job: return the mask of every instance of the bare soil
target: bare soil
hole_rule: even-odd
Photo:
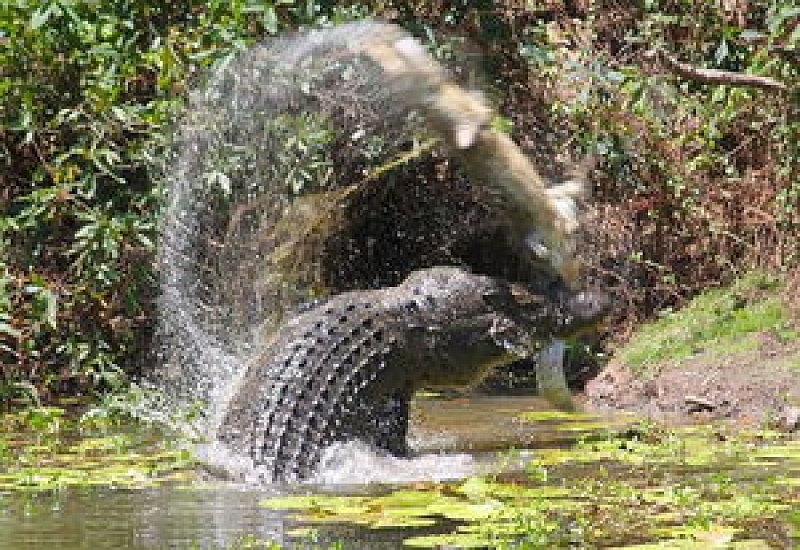
[[[743,426],[767,426],[800,431],[800,341],[781,342],[769,334],[758,334],[759,344],[757,348],[745,351],[719,352],[699,352],[690,358],[668,362],[649,368],[645,374],[635,374],[617,360],[613,360],[594,378],[588,382],[584,390],[584,397],[587,409],[624,410],[650,417],[703,421],[726,419]]]

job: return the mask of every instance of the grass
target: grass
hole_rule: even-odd
[[[780,279],[758,272],[753,272],[739,279],[729,287],[711,290],[696,297],[685,307],[678,311],[665,312],[657,321],[642,326],[618,353],[620,360],[635,373],[641,374],[650,370],[653,366],[666,361],[677,361],[705,351],[744,351],[756,348],[758,344],[756,334],[768,332],[781,341],[787,341],[799,337],[800,333],[793,324],[789,308],[782,293],[786,288]]]

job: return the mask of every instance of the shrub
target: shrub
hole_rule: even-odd
[[[798,91],[799,12],[791,0],[743,2],[648,0],[633,4],[613,2],[547,2],[524,8],[508,2],[362,2],[238,0],[178,3],[124,0],[26,0],[0,4],[0,400],[33,394],[36,387],[44,399],[60,391],[79,393],[117,386],[137,368],[137,353],[146,347],[152,316],[154,231],[162,191],[151,169],[169,136],[170,122],[179,111],[186,92],[207,71],[253,41],[297,26],[335,22],[372,13],[398,21],[428,41],[436,55],[449,60],[461,49],[459,36],[480,48],[482,67],[467,63],[458,77],[468,82],[481,72],[515,137],[550,170],[553,159],[569,148],[594,153],[600,160],[594,180],[599,205],[589,224],[587,258],[592,276],[612,287],[629,307],[620,309],[619,327],[679,304],[701,289],[727,282],[744,267],[780,268],[795,264],[800,203]],[[754,89],[686,80],[659,69],[644,53],[655,45],[693,66],[771,76],[789,85],[789,92],[773,94]]]

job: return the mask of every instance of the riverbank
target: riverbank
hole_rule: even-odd
[[[587,408],[597,410],[620,409],[655,418],[666,417],[689,419],[702,422],[724,419],[745,426],[763,426],[800,431],[800,311],[797,298],[798,276],[780,278],[763,274],[749,274],[725,289],[714,290],[697,297],[681,311],[665,313],[660,319],[639,329],[626,344],[618,349],[606,367],[585,386],[584,395]]]

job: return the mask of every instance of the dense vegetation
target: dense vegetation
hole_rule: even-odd
[[[624,298],[617,325],[621,327],[683,302],[698,291],[722,283],[753,266],[782,271],[797,265],[796,240],[800,231],[800,10],[792,0],[643,0],[632,3],[609,0],[526,3],[493,1],[340,3],[323,0],[247,0],[168,3],[149,0],[14,0],[0,4],[0,377],[0,402],[103,390],[119,386],[135,371],[152,327],[153,251],[161,191],[154,168],[188,89],[236,51],[279,31],[373,15],[401,23],[427,42],[438,57],[449,59],[463,36],[479,51],[485,80],[518,141],[542,161],[567,149],[593,153],[600,159],[593,177],[598,208],[587,224],[587,270]],[[742,83],[730,75],[754,75],[770,79]],[[709,79],[703,69],[725,70]]]

